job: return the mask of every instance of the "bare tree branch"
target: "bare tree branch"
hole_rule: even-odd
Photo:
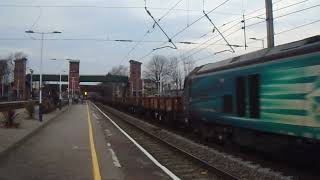
[[[184,71],[184,75],[185,77],[189,75],[188,74],[195,68],[195,62],[192,57],[181,57],[181,58],[183,65]]]
[[[115,75],[128,76],[128,67],[127,67],[123,65],[118,65],[120,66],[113,67],[109,73],[113,75]]]
[[[177,92],[182,89],[183,85],[184,78],[182,72],[180,64],[177,57],[171,57],[170,60],[170,76],[169,76],[171,81],[170,83],[172,84],[171,87],[174,87],[175,90],[177,90]]]
[[[157,88],[159,88],[160,82],[165,83],[168,79],[170,74],[169,61],[165,56],[158,55],[154,55],[151,60],[145,65],[145,69],[143,73],[144,77],[153,81],[157,83]]]

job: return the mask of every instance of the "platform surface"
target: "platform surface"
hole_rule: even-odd
[[[53,180],[62,179],[67,180],[71,179],[82,180],[99,179],[98,173],[103,180],[119,179],[171,179],[168,175],[157,166],[147,157],[127,138],[113,125],[103,116],[98,112],[96,108],[89,103],[87,104],[72,105],[67,111],[31,137],[9,152],[7,156],[0,159],[0,179],[3,180]],[[90,132],[91,130],[93,141],[90,139]]]

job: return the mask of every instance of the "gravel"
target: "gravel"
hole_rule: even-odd
[[[111,113],[119,117],[128,121],[134,122],[134,124],[170,143],[197,157],[202,160],[207,162],[212,165],[237,177],[241,177],[241,179],[277,180],[290,180],[295,178],[289,176],[284,176],[281,172],[265,167],[263,167],[258,164],[249,161],[245,161],[240,158],[232,156],[228,154],[192,141],[186,138],[155,126],[151,124],[136,118],[112,108],[105,105],[105,109]]]

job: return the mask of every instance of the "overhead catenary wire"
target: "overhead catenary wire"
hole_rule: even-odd
[[[177,47],[172,40],[160,25],[157,20],[153,17],[151,13],[147,8],[146,6],[145,9],[145,10],[149,16],[153,19],[154,22],[159,28],[166,37],[167,37],[169,43],[170,42],[173,46],[172,48],[175,49],[177,49]]]
[[[39,8],[39,14],[35,20],[29,28],[31,31],[33,29],[40,19],[42,15],[42,8],[41,7],[37,7]],[[34,39],[36,39],[28,33],[26,34],[29,38]]]
[[[37,7],[44,8],[92,8],[111,9],[144,9],[144,6],[108,6],[88,5],[36,5],[29,5],[25,4],[21,5],[13,4],[0,4],[0,8],[39,8]],[[178,8],[174,8],[170,10],[173,11],[194,12],[198,12],[200,13],[203,11],[200,9],[196,9]],[[163,10],[168,10],[171,8],[157,7],[148,7],[148,9],[153,10],[158,10],[165,11]],[[221,14],[234,15],[238,15],[237,13],[227,12],[222,12],[216,11],[215,14]]]
[[[191,23],[190,24],[190,25],[184,28],[183,28],[176,33],[172,36],[172,40],[174,38],[183,32],[191,26],[193,25],[205,17],[205,15],[203,15]],[[229,1],[231,0],[226,0],[214,8],[210,10],[207,14],[209,14],[216,10],[217,9],[225,4]]]
[[[121,39],[111,39],[87,38],[46,38],[43,40],[50,41],[89,41],[106,42],[110,42],[129,43],[138,43],[136,42],[145,43],[167,43],[167,41],[155,40],[139,40]],[[31,39],[29,38],[10,38],[0,37],[0,40],[4,41],[8,40],[9,41],[38,41],[42,39],[36,38]],[[186,41],[179,41],[175,43],[184,44],[195,44],[197,43]]]
[[[248,13],[245,13],[246,18],[247,17],[250,16],[250,15],[262,10],[265,10],[264,6],[263,8],[259,8]],[[240,18],[236,18],[227,22],[222,25],[223,26],[230,24],[237,21],[241,21],[242,17],[242,13]],[[284,0],[280,0],[275,2],[272,4],[276,4],[281,2],[282,1]]]
[[[144,38],[150,33],[151,33],[149,29],[147,32],[146,30],[146,32],[141,39],[137,42],[136,43],[129,51],[121,60],[120,63],[121,65],[125,59],[128,58],[131,53],[137,48],[139,44],[141,44]]]
[[[299,28],[309,25],[319,22],[320,20],[316,20],[316,21],[298,26],[297,27],[282,31],[278,33],[275,33],[275,35],[282,34],[282,33],[294,30],[295,28]],[[284,15],[273,18],[275,19],[279,18],[284,17],[291,14],[304,11],[305,10],[319,6],[320,5],[316,5],[314,6],[302,9],[292,12],[288,13]],[[188,57],[190,57],[200,52],[210,46],[214,44],[215,42],[210,44],[209,44],[202,49],[199,50],[189,55]],[[235,33],[236,32],[240,30],[241,29],[238,29],[227,35],[228,36]],[[217,42],[221,40],[221,39],[217,41],[216,42]],[[261,23],[262,23],[262,22],[258,22]],[[264,22],[266,21],[262,21]]]
[[[315,8],[320,7],[320,4],[319,4],[305,8],[294,11],[281,15],[278,16],[273,18],[274,20],[285,17],[289,15],[290,15],[301,12]],[[258,24],[264,23],[266,21],[264,20],[262,21],[261,21],[247,25],[246,27],[249,27],[254,26]]]
[[[158,22],[159,22],[169,14],[181,1],[182,3],[182,0],[179,0],[178,2],[173,5],[169,10],[168,8],[168,11],[163,14],[158,20]],[[142,44],[140,43],[142,42],[137,42],[129,51],[124,58],[123,57],[120,63],[121,65],[122,63],[125,59],[129,57],[129,56],[136,48],[139,44]],[[155,28],[154,25],[150,28],[148,28],[150,29],[146,31],[146,32],[141,39],[141,41],[149,34],[152,33]],[[145,2],[145,8],[147,5],[145,0]],[[186,43],[185,41],[184,43]]]
[[[292,31],[296,30],[303,27],[308,26],[313,24],[318,23],[320,22],[320,19],[316,20],[315,20],[311,22],[300,25],[287,29],[277,32],[275,32],[275,36],[286,33]],[[267,37],[262,37],[259,39],[264,39]],[[255,42],[254,40],[253,42]]]
[[[55,40],[68,41],[104,41],[111,42],[130,43],[135,43],[134,47],[136,47],[140,44],[143,43],[167,43],[167,41],[160,41],[162,40],[156,41],[144,41],[144,36],[150,35],[151,33],[147,31],[143,36],[141,43],[140,40],[121,39],[115,40],[111,40],[88,38],[78,38],[73,39],[69,38],[59,39],[48,39],[50,42],[50,40],[55,41]],[[197,41],[188,42],[179,41],[181,42],[175,42],[177,45],[177,43],[188,44],[194,44],[202,46],[211,41],[218,36],[214,36],[210,41],[206,41],[206,43],[205,44],[197,43],[195,42]],[[305,1],[300,1],[296,3],[288,5],[284,7],[281,7],[275,10],[276,11],[281,9],[285,9],[307,1],[309,0],[303,0]],[[176,8],[155,8],[158,9],[165,9],[174,11],[175,10],[179,10]],[[236,25],[231,25],[234,27],[229,29],[231,30],[240,23],[237,22]],[[0,37],[0,40],[10,40],[10,38],[5,38],[1,39]],[[257,16],[253,17],[248,17],[252,19],[259,17]],[[207,32],[203,37],[209,34],[211,32]],[[272,4],[274,4],[284,0],[280,0]],[[265,19],[264,21],[258,22],[258,24],[265,22]],[[105,7],[108,8],[118,8],[118,7]],[[124,8],[126,7],[122,7],[120,5],[119,8]],[[187,8],[188,9],[183,9],[186,10],[188,12],[189,9]],[[278,18],[282,18],[280,17],[275,17],[275,19]],[[249,14],[251,12],[247,13],[246,14],[246,18],[248,13]],[[287,15],[280,15],[284,17]],[[254,26],[251,24],[249,24],[249,26]],[[291,12],[289,15],[294,13]],[[133,7],[131,8],[137,8],[135,7],[131,6]],[[20,38],[16,38],[16,40],[17,40]],[[138,7],[141,8],[145,8],[143,7]],[[15,38],[12,38],[13,41]],[[154,9],[152,8],[150,7],[150,9]],[[134,50],[136,48],[133,48],[133,49]],[[260,9],[265,9],[263,8],[262,8]],[[245,19],[248,20],[248,19],[249,18]],[[226,24],[227,23],[223,24],[226,25]],[[34,40],[39,40],[37,39],[36,39]],[[1,3],[0,6],[1,8]]]
[[[240,23],[238,22],[243,22],[240,20],[243,19],[243,15],[241,18],[237,18],[227,22],[221,25],[220,27],[225,26],[234,22],[237,22],[236,24],[232,25],[233,27],[238,24]],[[291,4],[287,6],[279,8],[273,11],[279,11],[296,5],[300,4],[304,2],[308,1],[310,0],[303,0],[305,1],[296,2],[298,3]],[[244,13],[245,17],[249,17],[248,16],[257,12],[261,10],[265,10],[265,8],[260,8],[258,9],[257,9],[248,13]],[[246,18],[245,20],[247,21],[253,19],[255,19],[262,15],[265,15],[265,13],[261,14],[260,14],[253,17]],[[275,2],[272,4],[276,4],[279,3],[284,0],[280,0]],[[205,36],[210,33],[210,32],[205,34],[201,36],[200,37],[200,38]],[[259,24],[264,22],[266,21],[262,21],[257,23],[255,24]],[[251,24],[250,26],[252,26]]]
[[[316,20],[314,21],[313,21],[309,23],[304,24],[288,29],[278,32],[275,33],[276,36],[280,34],[281,34],[291,31],[296,30],[296,29],[304,27],[310,25],[320,22],[320,20]],[[221,40],[221,39],[217,41],[208,45],[202,49],[199,50],[193,53],[187,57],[187,58],[192,56],[202,51],[208,47],[213,45],[217,42]],[[242,29],[237,29],[239,30],[236,30],[229,34],[227,36],[231,35],[239,31],[240,30]]]
[[[205,15],[203,15],[197,19],[184,28],[183,28],[173,35],[171,38],[172,39],[179,35],[179,34],[183,32],[190,27],[205,17]],[[207,14],[209,14],[213,12],[217,9],[222,6],[229,1],[231,0],[225,0],[225,1],[221,3],[217,6],[209,11]],[[141,60],[147,57],[155,51],[153,50],[150,51],[150,52],[140,58],[140,60]]]
[[[300,28],[308,26],[316,23],[320,23],[320,19],[307,23],[297,26],[295,26],[295,27],[280,31],[275,33],[275,36],[285,33],[296,30]],[[198,62],[208,58],[213,56],[211,55],[210,55],[194,60],[194,62]],[[259,47],[249,46],[252,47],[257,48]],[[263,39],[267,37],[262,37],[264,38],[260,38]]]
[[[218,28],[213,22],[205,11],[204,9],[203,14],[204,12],[205,16],[213,26],[216,31],[217,29],[217,31],[227,44],[230,48],[233,53],[236,51],[233,49],[233,48],[221,32]]]
[[[190,49],[192,50],[187,51],[187,54],[198,48],[207,43],[217,37],[215,36],[210,38],[204,42],[200,43],[196,43],[199,45],[197,47]],[[294,5],[299,4],[303,2],[307,1],[309,0],[303,0],[305,1],[296,2],[298,3],[291,4],[285,7],[280,7],[282,8],[277,9],[277,11],[284,9],[288,7],[290,7]],[[246,16],[252,14],[261,10],[264,10],[264,8],[260,8],[245,14]],[[228,31],[242,22],[243,21],[240,21],[230,27],[225,31]],[[235,20],[237,19],[233,20],[223,24],[221,27],[234,22],[237,21]],[[280,0],[275,2],[272,4],[276,4],[279,3],[284,0]],[[209,32],[205,34],[199,37],[201,38],[205,36],[211,32]],[[257,23],[258,24],[259,24],[263,22],[265,22],[265,20]],[[246,47],[246,46],[247,45],[243,46]],[[240,20],[239,17],[238,19]],[[251,24],[250,26],[252,26]],[[203,7],[204,9],[204,6]]]
[[[218,42],[222,40],[224,38],[221,38],[219,39],[214,42],[209,44],[203,48],[196,51],[187,56],[184,56],[186,57],[182,59],[186,59],[192,57],[194,55],[199,53],[204,50],[210,46],[211,46]],[[225,36],[226,37],[227,37],[243,29],[240,29],[242,28],[238,29],[235,29],[237,30],[233,31]]]
[[[189,53],[191,51],[200,47],[204,44],[205,44],[215,38],[217,36],[214,36],[202,43],[195,43],[200,45],[196,46],[198,47],[193,48],[186,53]],[[257,9],[246,14],[247,15],[252,14],[258,11],[263,10],[264,10],[264,8],[260,8],[258,9]],[[227,31],[231,29],[241,23],[241,21],[238,22],[226,30]],[[238,19],[234,19],[236,20],[233,20],[223,24],[221,27],[236,21]],[[211,33],[211,31],[207,33],[204,33],[206,34],[200,36],[199,39],[203,38],[204,37],[210,33]],[[280,0],[275,2],[274,3],[274,4],[278,3],[284,0]],[[204,8],[204,0],[203,1],[203,10]],[[224,30],[223,34],[225,32]],[[247,45],[243,46],[246,47],[246,46]]]
[[[277,9],[277,11],[280,10],[285,9],[287,7],[291,7],[292,5],[296,5],[303,2],[307,1],[309,0],[304,0],[306,1],[300,1],[300,2],[289,5],[288,6]],[[214,38],[211,38],[202,43],[197,43],[200,45],[195,48],[191,49],[191,51],[201,46],[203,45],[201,44],[205,44]],[[265,21],[266,20],[262,21],[245,26],[247,27],[254,26],[254,25],[264,23]],[[240,21],[236,23],[226,30],[227,31],[231,29],[237,25],[240,24]],[[231,21],[228,22],[222,25],[223,26],[229,23],[231,23]],[[207,33],[203,35],[200,38],[205,36],[210,33]],[[282,1],[284,0],[280,0],[274,3],[274,4]],[[252,13],[256,11],[258,11],[256,10],[251,12]],[[245,14],[247,15],[251,13],[249,13]],[[273,19],[279,18],[277,17]],[[247,18],[246,20],[248,20]],[[232,22],[234,22],[233,20]]]
[[[206,12],[205,9],[205,1],[203,0],[203,13],[205,16],[213,26],[214,27],[213,31],[214,33],[214,30],[218,30],[217,31],[227,44],[229,46],[233,53],[235,52],[235,51],[224,36],[219,29],[213,22],[212,20]]]
[[[198,45],[185,53],[185,55],[186,55],[190,53],[196,49],[197,49],[206,44],[210,41],[216,38],[217,36],[218,38],[218,35],[214,35],[214,36],[208,39],[201,43],[197,43]],[[239,23],[235,24],[232,26],[223,31],[222,33],[224,33],[232,29],[236,26],[240,24],[242,22],[237,22]]]
[[[317,23],[319,23],[320,21],[320,19],[307,23],[303,24],[292,28],[280,31],[275,33],[275,35],[283,34],[284,33],[298,29],[303,27]]]
[[[302,3],[304,3],[310,0],[302,0],[304,1],[295,2],[297,3],[290,4],[286,6],[273,10],[273,12],[275,12],[289,8],[293,7],[294,6],[298,5]],[[248,20],[259,18],[261,16],[265,16],[265,13],[261,13],[261,14],[245,19]]]
[[[158,20],[158,22],[159,22],[171,12],[176,6],[180,4],[183,0],[179,0],[178,2],[174,4],[171,8],[169,8],[167,12],[162,15]]]
[[[30,30],[34,28],[35,26],[39,21],[42,15],[42,8],[41,7],[37,7],[39,8],[39,14],[33,23],[29,28]]]
[[[276,18],[279,18],[287,16],[293,14],[304,11],[318,7],[320,7],[320,4],[315,5],[310,7],[305,8],[295,11],[290,12],[282,15],[277,16]]]

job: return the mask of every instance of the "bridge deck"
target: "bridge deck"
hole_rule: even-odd
[[[107,74],[109,75],[80,75],[80,82],[128,82],[128,77],[126,76],[113,75]],[[60,79],[60,75],[58,74],[43,74],[43,81],[59,81]],[[33,74],[32,76],[32,80],[35,81],[39,81],[40,78],[39,74]],[[68,80],[68,75],[62,75],[61,78],[62,81],[67,82]],[[27,79],[30,80],[30,74],[27,74]]]

